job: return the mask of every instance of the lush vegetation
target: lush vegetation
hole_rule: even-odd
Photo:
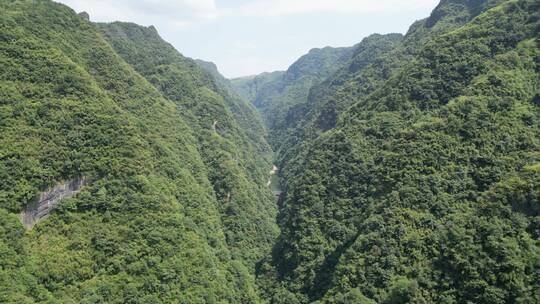
[[[232,93],[226,81],[210,63],[205,63],[206,69],[193,60],[184,57],[171,46],[162,40],[153,28],[146,28],[132,24],[115,22],[117,23],[99,25],[107,39],[119,54],[168,98],[179,106],[179,111],[194,130],[198,141],[199,152],[208,170],[208,175],[218,200],[218,208],[222,216],[221,220],[225,226],[226,238],[234,256],[247,261],[251,269],[271,246],[276,234],[275,221],[275,202],[269,193],[265,183],[267,179],[272,155],[270,149],[264,139],[264,130],[255,110],[252,106]]]
[[[288,134],[295,127],[289,122],[296,121],[304,109],[308,97],[309,89],[331,75],[344,63],[350,58],[353,52],[353,48],[336,48],[326,47],[322,49],[313,49],[290,66],[286,72],[264,73],[258,76],[234,79],[231,82],[238,94],[251,101],[261,113],[269,130],[269,143],[277,150]]]
[[[236,92],[242,97],[247,100],[253,103],[258,96],[269,86],[273,83],[278,81],[282,77],[285,72],[283,71],[276,71],[274,72],[265,72],[258,75],[236,78],[231,80],[231,84]]]
[[[183,57],[160,39],[154,29],[125,24],[95,25],[66,7],[49,1],[1,1],[0,6],[0,246],[0,303],[249,303],[260,302],[254,283],[254,264],[270,247],[276,233],[273,210],[274,199],[266,185],[271,158],[269,146],[264,142],[261,124],[251,107],[225,89],[193,61]],[[27,202],[48,187],[78,176],[85,176],[92,181],[76,196],[63,202],[53,215],[26,232],[17,216]]]
[[[352,59],[339,71],[322,83],[310,88],[306,113],[278,154],[286,196],[280,207],[281,235],[272,253],[259,269],[259,281],[272,303],[536,303],[540,301],[540,249],[539,236],[540,170],[540,88],[538,35],[540,7],[538,1],[526,0],[502,1],[467,1],[449,0],[441,2],[428,19],[415,23],[405,37],[391,36],[369,38],[359,45]],[[378,39],[386,39],[385,46],[366,51]]]
[[[155,28],[128,23],[95,24],[67,7],[48,0],[0,1],[0,303],[447,303],[540,303],[540,274],[540,4],[535,0],[443,0],[428,18],[414,23],[407,34],[372,35],[353,47],[314,49],[285,70],[230,81],[221,76],[213,63],[186,58],[160,38]],[[89,182],[76,196],[63,200],[52,215],[27,231],[19,218],[20,211],[44,189],[84,175]],[[278,203],[267,185],[273,160],[279,165],[279,190],[285,190]]]

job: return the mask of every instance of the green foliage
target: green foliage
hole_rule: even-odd
[[[275,200],[265,184],[270,166],[270,151],[263,138],[263,129],[253,109],[218,84],[216,79],[160,39],[155,30],[132,25],[94,25],[68,8],[51,1],[2,1],[0,7],[0,205],[0,303],[256,303],[260,301],[253,277],[254,262],[268,250],[275,234],[273,205]],[[16,215],[41,191],[61,181],[67,181],[78,176],[85,176],[91,181],[77,196],[63,201],[52,215],[29,231],[25,230]],[[224,202],[224,191],[230,191],[230,201]],[[215,132],[212,128],[213,119],[219,120]]]
[[[286,71],[227,81],[212,63],[187,59],[159,37],[155,28],[126,23],[94,24],[63,5],[44,0],[0,1],[0,242],[0,302],[5,303],[364,303],[534,303],[540,302],[540,91],[538,34],[539,4],[533,0],[444,0],[427,19],[414,23],[407,34],[372,35],[354,47],[314,49]],[[90,181],[76,196],[63,200],[49,217],[25,231],[18,215],[43,189],[82,176]],[[277,239],[275,200],[267,184],[272,157],[263,125],[253,106],[234,93],[232,88],[260,109],[280,166],[280,182],[285,194],[280,198],[277,222],[282,231]]]
[[[336,48],[326,47],[322,49],[313,49],[290,66],[286,72],[263,73],[259,76],[236,79],[232,81],[233,88],[241,95],[249,100],[258,108],[269,129],[269,141],[275,150],[279,150],[288,133],[291,132],[305,108],[308,98],[310,88],[319,83],[332,74],[350,58],[353,52],[353,48]]]
[[[198,140],[198,150],[208,170],[208,176],[217,197],[217,207],[221,214],[221,220],[226,228],[225,236],[233,255],[247,262],[247,266],[253,269],[255,264],[270,248],[276,233],[274,221],[275,211],[275,203],[265,184],[271,164],[271,150],[262,136],[264,131],[253,107],[232,93],[228,83],[211,63],[202,63],[206,70],[194,61],[181,55],[171,46],[160,38],[155,30],[132,24],[115,22],[111,24],[101,24],[100,28],[118,53],[144,77],[160,90],[163,95],[175,103],[195,133]]]
[[[539,177],[536,169],[540,156],[540,109],[536,101],[539,91],[537,28],[540,10],[536,1],[456,1],[442,1],[429,19],[415,24],[402,40],[397,37],[389,48],[374,48],[374,60],[354,69],[347,65],[326,81],[310,90],[309,110],[301,114],[303,121],[286,140],[278,156],[282,169],[282,182],[286,192],[278,218],[282,233],[271,255],[260,270],[259,278],[270,298],[284,288],[295,295],[301,302],[338,303],[348,298],[385,303],[534,303],[539,301],[538,225]],[[360,54],[353,61],[363,62]]]
[[[258,75],[236,78],[231,80],[231,84],[236,92],[244,99],[252,102],[259,96],[260,92],[266,90],[270,90],[264,88],[271,88],[273,83],[277,82],[282,78],[285,73],[284,71],[276,71],[271,73],[265,72]]]

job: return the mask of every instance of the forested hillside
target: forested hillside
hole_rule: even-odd
[[[279,81],[285,72],[286,71],[277,71],[273,72],[265,72],[259,75],[249,76],[232,79],[231,82],[235,91],[242,97],[247,100],[253,103],[257,97],[266,89],[264,88],[268,86],[272,83]]]
[[[187,58],[159,36],[156,28],[121,22],[91,23],[86,13],[77,14],[66,6],[47,0],[0,1],[0,303],[270,303],[274,304],[371,303],[540,303],[540,3],[536,0],[442,0],[428,18],[414,22],[406,34],[373,34],[352,47],[312,49],[286,70],[230,80],[222,76],[214,63]],[[281,194],[277,200],[270,188]]]
[[[128,24],[94,25],[65,6],[48,1],[1,1],[0,6],[0,160],[0,303],[252,303],[260,301],[254,283],[254,263],[269,250],[276,233],[274,221],[274,198],[265,185],[271,165],[271,152],[263,137],[263,128],[253,108],[223,88],[193,61],[182,56],[161,40],[154,29]],[[18,218],[19,212],[41,192],[59,183],[82,177],[89,181],[78,194],[62,201],[50,216],[26,232]]]
[[[302,110],[310,88],[332,74],[351,57],[354,48],[338,48],[326,47],[321,49],[313,49],[290,66],[287,71],[283,72],[266,73],[253,77],[241,78],[232,80],[232,85],[239,94],[253,103],[260,112],[269,130],[269,140],[274,148],[278,147],[291,127],[289,121],[294,120],[291,116]]]
[[[478,1],[449,0],[441,2],[429,18],[415,23],[405,36],[374,36],[362,41],[346,66],[320,84],[310,88],[306,111],[279,152],[282,180],[287,195],[281,205],[278,219],[282,234],[266,263],[259,268],[259,279],[272,303],[307,303],[317,301],[324,303],[535,303],[540,301],[539,203],[540,199],[540,87],[538,38],[540,5],[537,1]],[[386,39],[382,47],[376,47],[376,40]]]
[[[277,231],[275,225],[275,203],[266,186],[272,158],[271,151],[264,138],[264,130],[255,109],[249,104],[232,93],[225,80],[216,70],[209,74],[193,60],[182,56],[170,45],[161,39],[154,29],[126,23],[100,24],[107,39],[119,54],[166,97],[177,104],[180,113],[194,130],[198,140],[200,154],[208,170],[208,174],[218,201],[218,209],[222,215],[221,219],[226,228],[226,237],[234,256],[248,262],[251,269],[270,247]]]

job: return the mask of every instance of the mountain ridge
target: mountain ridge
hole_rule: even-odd
[[[526,206],[538,200],[538,174],[524,169],[538,162],[538,107],[534,100],[538,92],[536,59],[538,50],[535,34],[538,24],[538,5],[531,1],[443,1],[433,13],[460,4],[480,5],[485,9],[477,15],[453,9],[427,28],[426,20],[415,23],[402,42],[398,41],[388,52],[353,74],[346,67],[341,70],[344,80],[330,83],[330,89],[312,89],[310,110],[324,118],[328,110],[317,110],[317,102],[337,108],[337,116],[327,128],[301,120],[278,153],[282,185],[285,192],[278,219],[282,233],[266,263],[259,270],[259,277],[272,303],[459,303],[463,302],[492,303],[534,302],[538,295],[533,292],[538,273],[536,220],[538,213]],[[509,205],[500,188],[525,198]],[[505,280],[514,276],[518,281]],[[515,259],[498,251],[503,250]]]
[[[3,254],[0,273],[0,301],[8,303],[59,302],[106,302],[111,303],[170,302],[180,298],[190,303],[259,301],[251,264],[271,244],[274,232],[271,207],[259,207],[268,213],[267,219],[258,207],[255,222],[250,222],[248,203],[273,205],[273,195],[265,185],[270,163],[268,145],[260,138],[244,132],[215,134],[210,120],[202,118],[190,101],[196,98],[196,105],[221,111],[223,132],[240,129],[239,123],[253,123],[252,133],[262,129],[256,117],[240,122],[229,107],[233,101],[233,96],[225,96],[212,77],[192,61],[179,56],[171,46],[164,45],[153,29],[129,25],[129,35],[118,36],[141,38],[135,43],[122,45],[118,52],[113,48],[116,36],[105,37],[100,28],[65,6],[48,1],[0,2],[2,28],[0,56],[4,68],[0,78],[2,88],[1,149],[0,247]],[[27,233],[16,215],[34,195],[58,182],[80,175],[86,175],[91,181],[76,195],[61,202],[52,214]],[[184,78],[173,87],[141,73],[154,69],[151,54],[137,53],[148,38],[171,67],[156,74]],[[235,227],[227,223],[226,212],[244,214]],[[219,171],[209,161],[209,152],[221,156]],[[226,209],[223,203],[232,181],[235,190]],[[243,151],[236,151],[232,142],[242,142]],[[137,58],[130,65],[124,58]],[[242,250],[233,249],[242,242]]]
[[[427,18],[414,22],[405,34],[372,34],[350,48],[313,48],[285,70],[229,80],[222,76],[214,63],[188,58],[159,36],[157,29],[126,22],[92,23],[87,15],[49,0],[0,1],[0,254],[0,303],[270,303],[274,304],[425,303],[536,303],[540,301],[540,50],[539,46],[540,4],[534,0],[442,0]],[[20,214],[25,212],[36,221],[29,230]]]

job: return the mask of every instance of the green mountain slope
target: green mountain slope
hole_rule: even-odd
[[[120,37],[102,34],[105,27],[92,24],[66,7],[49,1],[0,2],[0,95],[0,303],[32,303],[36,302],[65,303],[253,303],[259,301],[252,274],[252,264],[271,244],[275,230],[273,226],[272,195],[265,185],[270,166],[268,147],[262,138],[241,131],[241,124],[259,125],[256,116],[237,119],[243,114],[229,107],[228,96],[219,89],[212,77],[193,62],[160,43],[154,30],[128,26],[143,35]],[[25,231],[17,214],[41,191],[57,183],[74,179],[85,176],[90,182],[74,197],[64,200],[52,214],[29,231]],[[165,61],[154,70],[155,57]],[[215,132],[212,126],[214,117],[219,117]],[[151,45],[155,54],[143,53]],[[118,41],[125,43],[126,49],[118,48]]]
[[[312,136],[300,137],[299,147],[284,152],[282,175],[286,192],[279,219],[282,233],[269,262],[261,267],[259,277],[273,303],[305,303],[315,301],[326,303],[532,303],[540,300],[538,280],[540,274],[538,228],[540,121],[538,58],[538,2],[524,1],[443,1],[429,18],[414,25],[401,44],[388,54],[393,57],[376,61],[359,73],[341,70],[345,80],[328,85],[312,95],[314,110],[320,104],[338,108],[336,122],[321,128]],[[374,72],[382,64],[389,69],[386,73]]]
[[[256,113],[251,106],[231,93],[221,78],[220,84],[193,60],[183,57],[170,45],[161,39],[153,29],[126,23],[116,23],[100,25],[107,39],[122,57],[167,97],[178,105],[189,123],[196,130],[199,146],[199,151],[209,171],[209,176],[218,200],[218,207],[222,215],[222,221],[227,229],[226,236],[235,256],[239,256],[249,262],[251,269],[270,247],[275,237],[276,231],[274,222],[275,210],[275,202],[266,185],[271,159],[271,151],[263,137],[263,129]]]
[[[263,134],[266,138],[266,131],[259,113],[255,107],[246,99],[240,96],[233,87],[231,81],[220,74],[217,67],[214,63],[201,60],[196,60],[197,64],[213,76],[216,81],[217,89],[224,98],[227,105],[235,117],[242,131],[247,133],[254,142],[261,142],[257,145],[264,148],[264,150],[254,151],[265,155],[272,153],[265,140],[262,136]]]
[[[283,167],[290,156],[299,153],[298,149],[302,149],[302,143],[314,138],[321,133],[335,126],[339,114],[355,102],[355,96],[361,95],[374,89],[378,84],[386,79],[398,57],[393,54],[402,47],[403,36],[398,34],[379,35],[375,34],[366,38],[354,47],[351,58],[343,64],[343,67],[332,74],[323,81],[305,88],[307,98],[287,113],[279,131],[281,135],[279,143],[275,148],[279,164]]]
[[[128,23],[93,24],[88,17],[49,0],[0,1],[0,303],[491,303],[540,303],[540,50],[539,46],[540,4],[535,0],[442,0],[429,17],[414,23],[406,34],[371,35],[353,47],[313,49],[285,71],[229,80],[224,78],[213,63],[186,58],[160,37],[155,28]],[[278,204],[268,184],[272,162],[279,164],[280,197]]]
[[[237,78],[231,80],[231,83],[235,91],[243,98],[248,101],[253,102],[264,88],[268,86],[272,83],[276,82],[282,77],[285,72],[283,71],[276,71],[271,73],[267,72],[257,75]]]
[[[290,66],[286,72],[267,73],[253,77],[243,78],[232,80],[232,85],[241,96],[246,97],[258,108],[269,129],[269,141],[274,148],[278,148],[289,128],[290,114],[294,112],[306,102],[310,88],[314,85],[319,83],[332,74],[345,62],[351,57],[354,48],[336,48],[327,47],[320,49],[313,49]]]

